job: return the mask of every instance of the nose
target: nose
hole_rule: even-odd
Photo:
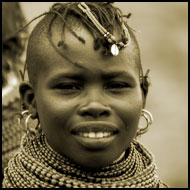
[[[106,117],[110,116],[111,110],[108,106],[106,106],[99,102],[95,101],[91,102],[90,101],[87,105],[83,106],[79,109],[79,115],[85,117],[91,117],[95,118],[102,117]]]

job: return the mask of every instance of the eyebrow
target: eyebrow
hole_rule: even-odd
[[[66,78],[68,79],[77,80],[83,80],[84,78],[81,74],[77,73],[61,73],[56,75],[52,77],[51,77],[50,81],[54,81]]]
[[[69,79],[73,80],[84,81],[85,79],[85,78],[84,74],[80,73],[76,73],[69,72],[65,73],[61,73],[56,75],[52,77],[51,78],[49,81],[50,83],[54,81],[56,81],[62,79]],[[129,72],[123,71],[115,71],[113,72],[104,72],[99,76],[104,80],[108,80],[120,77],[126,78],[131,80],[135,80],[135,77],[131,74]]]
[[[110,72],[102,74],[102,78],[105,79],[111,79],[119,77],[123,77],[127,78],[134,79],[134,76],[128,72],[124,71],[113,71],[115,72]]]

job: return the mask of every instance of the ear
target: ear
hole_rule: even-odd
[[[19,87],[19,90],[22,102],[23,102],[25,107],[26,107],[27,110],[29,110],[29,113],[32,114],[32,118],[34,119],[38,117],[37,110],[36,102],[35,97],[34,91],[32,85],[28,82],[22,82]]]
[[[146,104],[146,101],[147,93],[145,94],[142,89],[142,96],[143,104],[142,108],[144,109]]]
[[[148,93],[148,86],[146,86],[142,84],[141,85],[142,98],[143,102],[143,110],[145,108],[147,95]]]
[[[145,108],[147,93],[148,95],[148,90],[151,83],[150,80],[150,76],[149,78],[148,74],[150,71],[150,70],[149,68],[146,72],[146,73],[143,77],[141,83],[141,87],[143,98],[143,108]]]

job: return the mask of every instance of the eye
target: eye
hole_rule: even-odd
[[[82,85],[74,83],[70,83],[66,84],[60,84],[56,86],[56,89],[60,89],[62,91],[66,93],[72,93],[77,92],[83,89]]]
[[[107,85],[107,89],[119,89],[128,88],[131,86],[129,84],[120,82],[114,82],[112,83]]]
[[[64,89],[65,89],[68,90],[66,89],[72,90],[76,90],[80,89],[77,85],[73,84],[61,84],[57,86],[57,88]]]
[[[106,89],[109,93],[116,94],[120,94],[124,93],[131,87],[128,83],[124,82],[112,82],[108,84],[107,83]]]

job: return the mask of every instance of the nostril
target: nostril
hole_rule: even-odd
[[[91,111],[85,111],[81,113],[81,116],[86,117],[86,116],[95,117],[99,117],[103,116],[108,117],[110,115],[108,111],[99,112],[95,111],[97,112],[93,111],[89,112]]]
[[[109,112],[108,111],[104,111],[100,113],[100,116],[109,116]]]
[[[89,112],[86,111],[82,113],[81,116],[93,116],[93,114]]]
[[[80,116],[87,117],[95,117],[93,118],[102,117],[108,117],[111,113],[111,108],[100,103],[94,102],[90,102],[90,103],[86,105],[81,107],[78,109],[78,113]]]

